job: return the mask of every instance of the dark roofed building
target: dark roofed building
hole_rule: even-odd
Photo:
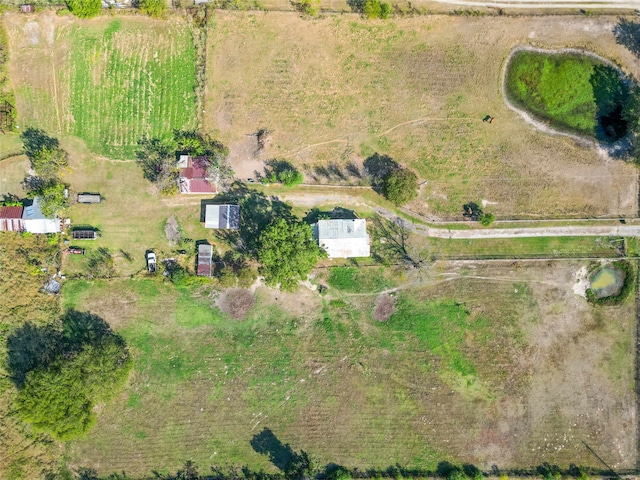
[[[197,269],[197,276],[211,276],[212,270],[212,260],[213,250],[212,245],[207,243],[203,243],[198,246]]]
[[[23,206],[2,206],[0,209],[0,231],[21,231],[25,228],[22,220]]]
[[[222,229],[230,229],[235,230],[239,229],[240,223],[240,207],[237,205],[206,205],[205,218],[205,228]]]

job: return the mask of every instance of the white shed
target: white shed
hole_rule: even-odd
[[[362,219],[334,219],[332,220],[319,220],[313,227],[313,236],[318,240],[319,246],[327,252],[329,258],[370,257],[370,239],[366,229],[366,220]]]

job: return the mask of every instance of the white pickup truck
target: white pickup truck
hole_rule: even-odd
[[[156,272],[156,254],[153,252],[147,252],[146,257],[148,269],[149,273],[152,274]]]

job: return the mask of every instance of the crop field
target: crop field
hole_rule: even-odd
[[[30,18],[8,15],[3,16],[10,37],[11,64],[10,72],[16,92],[20,126],[35,126],[56,134],[68,134],[82,138],[93,152],[113,158],[132,158],[135,144],[143,136],[168,136],[174,128],[194,128],[196,123],[194,86],[195,78],[195,62],[191,31],[187,23],[176,18],[163,22],[140,18],[96,19],[89,23],[44,13]]]
[[[278,157],[292,161],[302,169],[308,182],[329,183],[359,183],[364,161],[375,153],[386,154],[401,164],[414,168],[424,182],[420,197],[409,207],[422,213],[447,217],[460,216],[464,202],[486,200],[498,216],[575,216],[636,213],[636,170],[631,166],[603,159],[598,153],[565,139],[538,132],[505,106],[499,92],[504,60],[514,46],[525,44],[548,48],[578,46],[612,59],[636,75],[638,66],[629,52],[616,43],[611,31],[617,19],[612,17],[525,17],[521,18],[436,16],[398,19],[390,22],[363,21],[356,16],[344,15],[308,21],[289,14],[218,12],[213,20],[209,48],[205,125],[231,147],[233,166],[241,177],[251,177],[262,168],[261,159]],[[272,131],[271,145],[255,156],[255,138],[246,136],[263,128]],[[487,114],[496,117],[491,124],[481,121]]]
[[[257,439],[270,437],[273,444],[290,444],[294,451],[302,449],[316,456],[322,466],[330,461],[350,467],[383,468],[396,464],[433,469],[438,461],[469,462],[488,470],[493,464],[502,469],[550,463],[566,467],[571,463],[600,467],[580,441],[584,440],[617,469],[634,468],[636,415],[634,385],[635,306],[632,299],[621,306],[594,308],[574,293],[575,275],[584,262],[536,262],[523,269],[469,262],[434,271],[425,278],[410,277],[393,298],[395,312],[387,322],[375,321],[371,315],[380,289],[390,286],[345,268],[321,273],[314,281],[331,285],[322,296],[305,288],[292,295],[258,287],[255,305],[244,320],[233,320],[216,307],[217,294],[206,287],[177,288],[158,279],[68,282],[63,294],[63,305],[100,314],[126,338],[135,356],[135,371],[127,389],[119,398],[101,408],[96,425],[87,437],[67,444],[65,453],[71,466],[91,466],[102,472],[148,473],[152,469],[174,469],[189,458],[202,466],[232,464],[274,470]]]

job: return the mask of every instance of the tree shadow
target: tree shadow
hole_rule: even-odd
[[[6,365],[9,376],[17,388],[22,388],[29,372],[48,365],[56,357],[62,355],[68,355],[81,350],[88,345],[96,345],[107,336],[115,336],[124,342],[110,327],[102,318],[89,312],[81,312],[71,309],[62,316],[61,325],[57,328],[51,325],[39,326],[28,323],[13,331],[7,339],[7,352]]]
[[[278,468],[284,472],[296,458],[296,454],[289,444],[283,444],[269,428],[265,428],[258,434],[254,435],[250,442],[252,447],[256,453],[267,456],[272,463]]]
[[[55,355],[58,347],[60,332],[48,325],[43,327],[27,323],[10,334],[7,340],[7,356],[6,365],[10,378],[18,389],[22,388],[26,379],[27,374],[31,371],[50,362]]]
[[[606,65],[595,65],[590,81],[594,94],[597,111],[597,116],[598,124],[596,134],[597,140],[608,142],[614,142],[625,136],[628,130],[628,123],[623,114],[623,107],[629,96],[629,88],[621,77],[619,72],[613,67]]]
[[[634,55],[640,59],[640,22],[636,22],[623,18],[619,18],[618,23],[613,27],[613,32],[617,43],[625,47]]]
[[[387,155],[381,155],[376,152],[364,161],[363,168],[366,175],[370,177],[372,187],[379,193],[383,179],[391,172],[399,169],[400,165]]]

